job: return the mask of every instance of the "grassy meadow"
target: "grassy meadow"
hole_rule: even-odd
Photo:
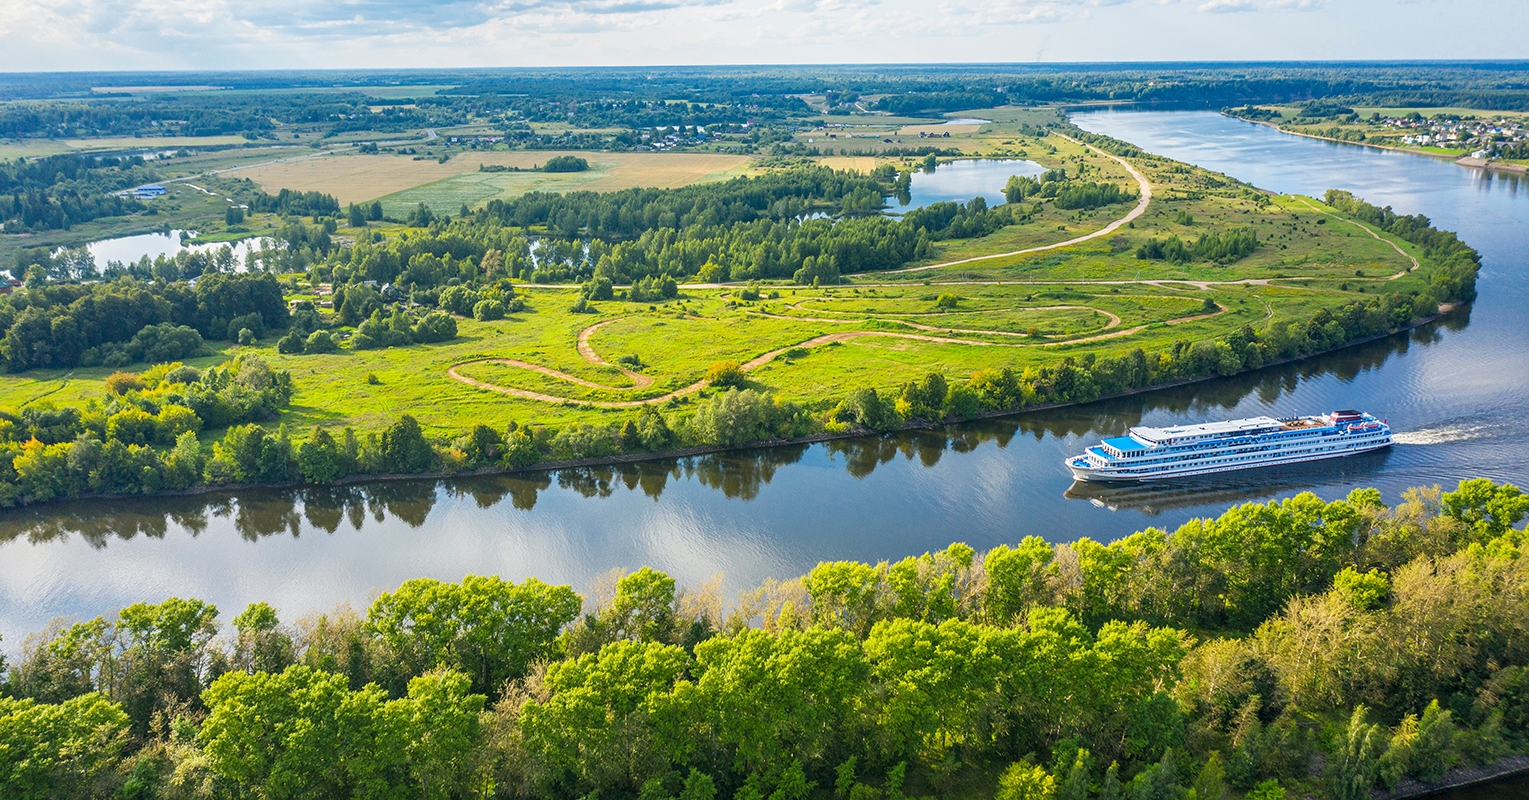
[[[415,415],[431,435],[447,437],[482,421],[500,428],[512,420],[554,426],[624,419],[634,410],[590,405],[652,403],[673,412],[705,399],[713,390],[698,385],[714,361],[746,363],[746,385],[816,409],[826,408],[859,386],[890,390],[934,370],[955,381],[980,370],[1051,365],[1068,356],[1114,355],[1139,347],[1150,352],[1219,336],[1248,325],[1260,330],[1374,294],[1424,288],[1413,246],[1372,232],[1312,198],[1267,195],[1223,175],[1151,156],[1131,160],[1153,185],[1153,199],[1143,215],[1111,234],[1064,247],[1056,244],[1100,230],[1129,211],[1135,202],[1076,212],[1026,200],[1027,219],[984,237],[937,242],[928,260],[898,271],[847,276],[840,286],[764,285],[759,300],[743,301],[740,287],[681,286],[680,298],[659,303],[596,302],[591,313],[572,313],[577,287],[519,285],[528,309],[495,322],[458,319],[459,336],[451,342],[319,355],[283,355],[276,352],[277,331],[248,347],[211,342],[211,354],[187,362],[205,368],[253,351],[293,375],[297,394],[280,421],[300,431],[312,425],[378,430],[403,412]],[[766,168],[738,156],[697,153],[576,153],[592,161],[586,173],[478,172],[479,163],[527,168],[560,153],[552,151],[470,151],[445,161],[350,153],[265,164],[229,174],[253,179],[269,191],[284,188],[329,192],[345,203],[381,197],[387,213],[398,216],[421,201],[444,213],[526,191],[612,190],[632,186],[677,186]],[[1137,188],[1135,179],[1113,158],[1057,136],[1034,137],[1034,126],[1057,119],[1052,110],[995,109],[963,113],[995,121],[936,143],[974,155],[1023,157],[1089,180]],[[36,402],[73,405],[105,400],[106,367],[0,375],[0,405],[17,407]],[[1261,245],[1250,255],[1227,265],[1204,261],[1179,264],[1136,258],[1136,249],[1151,239],[1194,239],[1244,229],[1255,232]],[[222,210],[227,201],[177,184],[158,221],[175,227]],[[922,159],[834,154],[817,159],[830,166],[866,171],[889,161],[909,169]],[[313,298],[305,275],[288,275],[289,299]],[[254,218],[245,227],[275,226],[279,220]],[[579,334],[598,325],[581,354]],[[398,225],[372,225],[372,229],[394,236]]]
[[[280,421],[300,430],[313,424],[378,429],[403,412],[415,415],[431,435],[448,436],[482,421],[501,427],[510,420],[557,426],[622,419],[634,410],[589,407],[586,402],[622,403],[662,397],[700,382],[712,362],[749,360],[818,339],[820,343],[778,356],[746,372],[747,385],[809,406],[825,407],[860,385],[889,390],[933,370],[961,380],[978,370],[1046,365],[1068,356],[1117,354],[1140,346],[1149,351],[1218,336],[1248,324],[1260,330],[1274,322],[1304,320],[1316,310],[1386,291],[1424,286],[1405,257],[1315,201],[1283,196],[1259,208],[1224,208],[1225,220],[1197,217],[1194,225],[1175,227],[1166,211],[1148,212],[1153,224],[1068,248],[916,273],[855,275],[846,285],[817,288],[767,284],[756,302],[738,299],[739,288],[682,287],[681,297],[661,303],[597,302],[594,313],[572,313],[573,287],[519,286],[529,309],[496,322],[459,319],[459,338],[445,343],[321,355],[277,354],[275,333],[247,348],[215,342],[213,354],[187,362],[204,368],[252,351],[293,375],[298,391]],[[1183,237],[1232,224],[1254,226],[1266,242],[1254,255],[1228,266],[1204,264],[1168,266],[1138,259],[1115,240],[1131,243],[1172,232]],[[70,406],[105,400],[105,367],[70,372],[38,371],[0,377],[0,405],[15,407],[38,401]],[[937,261],[1031,241],[1020,233],[1032,223],[940,246]],[[472,386],[447,375],[452,367],[485,359],[514,359],[609,388],[594,388],[516,366],[484,362],[458,367],[459,375],[499,387],[543,394],[559,401],[530,399]],[[649,384],[641,387],[614,365],[624,356],[634,356]],[[710,395],[706,389],[658,403],[666,411],[679,410]],[[602,365],[580,355],[579,333],[603,322],[587,343]],[[1185,205],[1208,216],[1210,200]]]

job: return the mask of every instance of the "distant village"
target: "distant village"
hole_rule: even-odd
[[[1522,119],[1506,117],[1494,119],[1452,118],[1442,115],[1427,119],[1416,112],[1402,117],[1388,117],[1370,121],[1388,128],[1408,131],[1399,139],[1402,143],[1419,146],[1436,147],[1459,150],[1472,149],[1471,157],[1489,159],[1505,148],[1522,143],[1526,140],[1526,130]]]

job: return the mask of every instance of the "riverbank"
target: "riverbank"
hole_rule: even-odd
[[[1521,175],[1529,174],[1529,166],[1505,163],[1493,160],[1435,152],[1412,148],[1375,144],[1368,142],[1359,142],[1323,136],[1285,128],[1273,122],[1249,119],[1222,111],[1221,114],[1230,118],[1270,127],[1283,133],[1317,140],[1417,155],[1451,161],[1456,164],[1463,167]]]
[[[1242,370],[1229,376],[1213,375],[1177,380],[1100,396],[1091,400],[1036,404],[1017,409],[984,411],[956,420],[910,420],[894,428],[879,431],[855,425],[840,431],[825,431],[801,436],[766,439],[735,446],[719,445],[701,445],[657,451],[628,453],[573,459],[546,460],[519,467],[491,466],[459,471],[430,471],[414,473],[352,474],[324,485],[345,486],[382,482],[438,480],[496,475],[523,474],[571,469],[604,467],[782,447],[803,446],[837,440],[882,436],[893,433],[934,430],[953,425],[1031,414],[1157,392],[1234,376],[1251,374],[1274,367],[1300,362],[1402,334],[1437,321],[1469,304],[1443,305],[1438,313],[1414,320],[1406,326],[1384,333],[1355,339],[1338,346],[1295,357],[1273,360],[1255,369]],[[113,500],[130,498],[195,496],[255,489],[298,488],[311,485],[296,479],[278,483],[203,485],[142,495],[102,494],[80,494],[68,500]],[[51,503],[37,503],[27,507],[45,506]]]
[[[1484,792],[1491,787],[1481,785],[1518,775],[1529,774],[1529,754],[1510,757],[1486,766],[1462,767],[1450,770],[1440,783],[1422,783],[1411,779],[1402,781],[1393,792],[1372,794],[1372,800],[1405,800],[1412,798],[1431,796],[1466,788],[1480,786]]]

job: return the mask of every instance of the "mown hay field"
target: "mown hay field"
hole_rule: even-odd
[[[442,165],[433,159],[413,160],[410,156],[388,155],[337,154],[241,169],[237,176],[249,178],[272,194],[282,189],[323,192],[333,195],[343,204],[384,199],[385,207],[442,202],[471,195],[484,202],[495,197],[515,196],[531,190],[556,191],[584,190],[607,191],[636,187],[670,188],[742,173],[750,161],[744,156],[695,153],[605,153],[549,151],[479,151],[459,153]],[[572,155],[590,160],[591,170],[580,173],[480,173],[480,164],[530,169],[557,155]],[[415,189],[422,190],[418,197],[388,198]],[[432,184],[454,179],[459,185],[430,188]],[[455,211],[461,200],[436,210]]]

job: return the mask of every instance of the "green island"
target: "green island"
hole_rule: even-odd
[[[1150,529],[1106,545],[1086,538],[1054,545],[1033,537],[979,554],[963,543],[893,563],[822,562],[804,576],[747,590],[727,611],[715,585],[682,587],[661,571],[615,572],[582,597],[569,587],[468,575],[458,584],[418,578],[377,596],[362,615],[347,607],[283,622],[269,603],[255,602],[235,616],[225,639],[220,610],[195,598],[129,605],[113,617],[58,624],[33,636],[0,687],[0,787],[7,797],[418,797],[890,799],[936,797],[1042,800],[1326,797],[1359,800],[1375,791],[1412,793],[1522,763],[1529,733],[1529,542],[1517,526],[1529,513],[1529,498],[1514,487],[1470,479],[1453,490],[1412,489],[1392,508],[1371,488],[1328,503],[1312,495],[1238,507],[1169,532]]]

